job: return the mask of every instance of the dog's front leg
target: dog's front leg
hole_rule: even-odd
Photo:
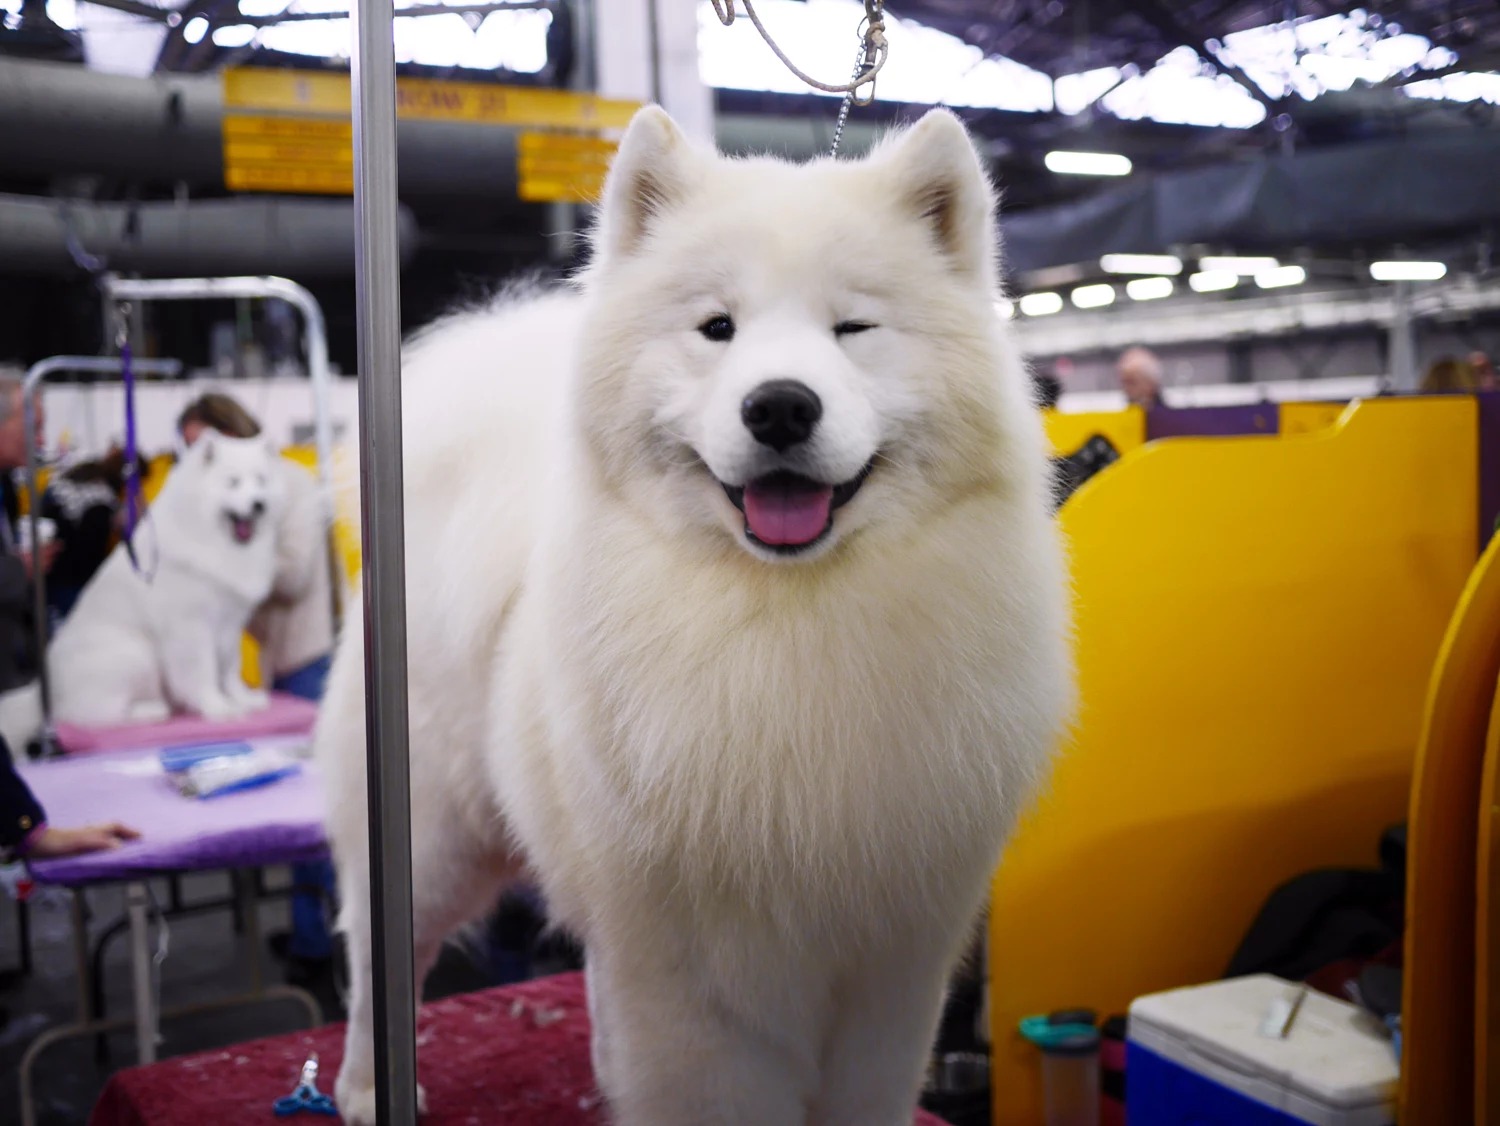
[[[242,712],[252,712],[264,709],[269,704],[269,697],[266,691],[251,688],[244,680],[242,639],[240,633],[228,628],[218,640],[218,653],[220,673],[219,685],[223,696]],[[263,679],[269,678],[263,657]]]
[[[588,947],[588,971],[596,1080],[610,1107],[610,1121],[617,1126],[804,1126],[817,1081],[813,1040],[804,1022],[785,1013],[775,1000],[768,1011],[741,1008],[756,990],[745,982],[730,983],[729,997],[719,973],[673,957],[670,941],[657,950],[617,951],[605,941]]]
[[[200,621],[188,619],[173,623],[162,639],[165,678],[168,693],[177,708],[211,719],[230,718],[243,713],[245,708],[224,694],[220,674],[220,657],[211,628]]]

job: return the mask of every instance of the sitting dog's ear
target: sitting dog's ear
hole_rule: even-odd
[[[595,255],[604,259],[629,256],[639,247],[654,225],[685,198],[700,173],[702,159],[670,116],[658,106],[646,106],[634,115],[614,158],[605,185],[594,241]]]
[[[870,158],[870,166],[888,183],[887,196],[929,225],[936,244],[957,270],[993,289],[998,283],[998,241],[995,220],[995,194],[974,145],[960,120],[948,110],[931,110],[913,126],[895,135]]]

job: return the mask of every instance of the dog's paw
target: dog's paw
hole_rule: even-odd
[[[264,710],[270,706],[270,697],[267,691],[256,689],[244,688],[237,693],[236,701],[247,714]]]
[[[346,1126],[376,1126],[377,1119],[376,1106],[376,1092],[373,1083],[357,1085],[346,1081],[342,1073],[335,1085],[335,1103]],[[427,1101],[424,1088],[420,1084],[417,1091],[418,1113],[423,1115],[427,1114]]]
[[[199,715],[206,719],[213,720],[222,720],[235,718],[245,713],[244,709],[237,703],[225,697],[213,697],[200,701],[197,710]]]
[[[129,718],[132,722],[145,723],[157,723],[166,721],[172,715],[170,707],[165,701],[156,700],[136,702],[130,709]]]

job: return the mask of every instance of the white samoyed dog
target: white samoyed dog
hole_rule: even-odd
[[[269,595],[276,568],[275,513],[281,500],[271,448],[259,439],[241,440],[207,432],[173,469],[134,540],[143,573],[132,564],[124,544],[118,546],[89,582],[47,650],[56,720],[91,725],[164,720],[177,711],[216,719],[239,716],[265,707],[266,694],[249,688],[242,679],[241,636],[253,612]],[[36,735],[42,722],[37,689],[33,684],[0,700],[0,729],[17,749]]]
[[[618,1126],[908,1126],[951,972],[968,940],[1006,837],[1043,773],[1072,703],[1065,563],[1050,513],[1047,455],[1025,368],[994,303],[999,295],[994,195],[962,125],[935,111],[860,161],[729,160],[694,148],[661,110],[648,107],[629,126],[608,179],[589,266],[576,290],[517,297],[448,320],[414,341],[406,358],[405,403],[415,956],[420,981],[449,932],[489,907],[500,883],[527,870],[542,885],[553,918],[585,942],[596,1079]],[[352,616],[333,667],[314,748],[324,765],[353,980],[347,1048],[336,1092],[346,1122],[375,1122],[361,626]]]

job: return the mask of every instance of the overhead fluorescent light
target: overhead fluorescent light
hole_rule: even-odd
[[[1106,272],[1114,274],[1163,275],[1179,275],[1183,267],[1182,259],[1172,255],[1132,254],[1106,254],[1100,258],[1100,268]]]
[[[998,315],[1004,320],[1009,320],[1013,318],[1015,313],[1015,307],[1012,301],[1004,299],[995,302],[995,308]]]
[[[1235,273],[1240,276],[1254,276],[1276,268],[1281,264],[1275,257],[1210,256],[1199,259],[1200,270],[1211,273],[1223,271]]]
[[[1372,262],[1368,270],[1373,280],[1385,282],[1406,281],[1428,281],[1442,279],[1447,273],[1445,263],[1433,261],[1419,261],[1397,260]]]
[[[1175,288],[1173,280],[1165,276],[1138,278],[1127,282],[1125,287],[1127,295],[1134,301],[1143,301],[1161,299],[1171,296]]]
[[[1301,285],[1306,279],[1306,272],[1303,267],[1295,265],[1287,265],[1274,268],[1255,274],[1255,281],[1257,286],[1264,289]]]
[[[1204,270],[1188,276],[1189,286],[1196,292],[1203,293],[1225,290],[1236,287],[1240,281],[1240,276],[1237,272],[1225,270]]]
[[[1046,153],[1044,160],[1045,166],[1054,173],[1079,175],[1106,176],[1127,176],[1132,170],[1132,161],[1122,154],[1066,151],[1059,150]]]
[[[196,44],[201,41],[211,28],[208,20],[200,16],[196,16],[188,21],[184,27],[182,33],[184,40],[190,44]]]
[[[1112,285],[1105,284],[1092,284],[1073,289],[1070,295],[1073,304],[1080,309],[1087,309],[1103,307],[1114,303],[1117,295]]]
[[[236,48],[246,46],[254,40],[257,31],[253,26],[241,24],[219,26],[214,30],[211,37],[214,44],[221,47],[230,48]]]
[[[1023,295],[1019,300],[1018,305],[1021,314],[1031,317],[1050,315],[1060,312],[1064,306],[1063,298],[1055,292],[1041,292]]]

